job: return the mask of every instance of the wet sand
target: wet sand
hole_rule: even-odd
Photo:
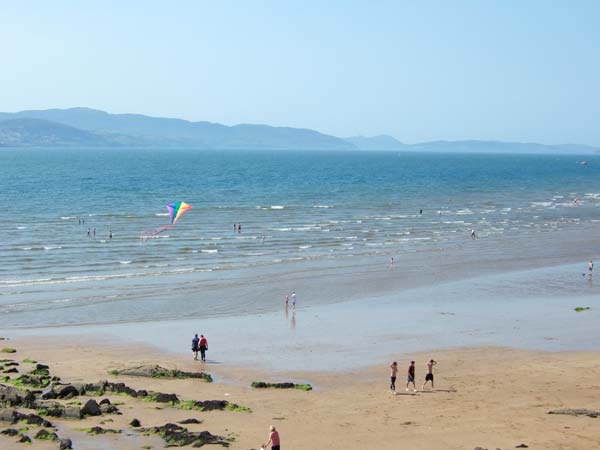
[[[70,437],[76,449],[134,449],[164,446],[157,436],[147,437],[133,430],[128,424],[135,416],[145,426],[156,426],[193,417],[204,421],[199,425],[186,425],[191,431],[207,430],[214,434],[234,437],[231,449],[257,449],[266,438],[269,424],[274,424],[280,430],[283,449],[428,449],[472,449],[476,447],[509,449],[523,443],[534,449],[588,449],[600,447],[599,419],[546,414],[551,410],[562,408],[581,408],[598,409],[600,402],[600,354],[591,352],[534,352],[496,347],[446,350],[401,356],[397,396],[388,391],[388,359],[368,368],[338,372],[300,372],[271,374],[229,364],[204,364],[185,357],[158,351],[150,347],[67,340],[58,338],[28,340],[19,338],[9,342],[18,352],[10,356],[18,360],[30,357],[50,365],[52,373],[69,382],[92,382],[102,379],[123,382],[136,389],[149,389],[176,394],[182,399],[191,400],[223,399],[252,408],[252,413],[229,411],[202,412],[181,410],[119,395],[105,395],[114,402],[121,402],[122,416],[108,415],[77,420],[52,419],[58,426],[59,435]],[[167,380],[107,375],[108,370],[152,363],[183,370],[205,370],[216,377],[214,384],[196,380]],[[406,395],[404,375],[410,358],[417,360],[417,381],[419,390],[424,377],[425,361],[432,356],[436,359],[436,391]],[[313,383],[315,390],[308,392],[293,390],[256,390],[249,387],[251,380],[300,379]],[[120,435],[89,436],[80,429],[96,426],[124,430]],[[0,436],[0,446],[7,449],[22,448],[14,439]],[[57,448],[56,443],[34,442],[32,448]]]

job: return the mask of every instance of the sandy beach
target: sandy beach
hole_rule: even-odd
[[[225,400],[250,408],[252,412],[230,411],[189,411],[125,396],[108,394],[93,398],[108,398],[123,415],[105,414],[80,420],[50,418],[60,437],[69,437],[76,449],[120,449],[161,448],[165,443],[156,435],[146,436],[128,424],[136,417],[143,427],[159,426],[191,418],[202,420],[201,424],[183,425],[191,431],[207,430],[213,434],[230,438],[232,449],[257,449],[266,438],[269,424],[275,425],[281,434],[283,448],[324,449],[472,449],[476,447],[509,449],[524,444],[533,449],[588,449],[600,447],[600,432],[596,418],[547,414],[552,410],[564,408],[585,408],[596,411],[600,402],[600,386],[596,383],[600,372],[599,353],[559,352],[532,352],[502,348],[457,349],[411,355],[400,361],[398,396],[388,390],[388,361],[362,370],[328,373],[265,373],[225,364],[205,364],[145,347],[51,339],[19,340],[7,342],[18,351],[6,356],[17,361],[30,358],[50,366],[50,371],[65,383],[108,381],[122,382],[135,389],[145,389],[176,394],[182,400]],[[153,363],[186,371],[206,371],[215,377],[215,381],[160,379],[108,375],[108,371]],[[315,390],[251,389],[250,384],[253,380],[279,381],[289,378],[305,378]],[[436,360],[436,392],[420,392],[426,361],[432,355]],[[405,373],[410,358],[417,360],[417,395],[404,391]],[[119,430],[121,434],[89,435],[84,430],[96,426]],[[0,436],[2,448],[22,448],[15,438]],[[57,448],[57,443],[34,441],[33,448]],[[30,425],[25,434],[33,436],[39,428]],[[90,396],[72,398],[83,404]],[[21,363],[18,370],[25,371],[26,363]]]

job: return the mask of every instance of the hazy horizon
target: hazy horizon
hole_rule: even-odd
[[[387,2],[370,3],[264,2],[250,4],[239,2],[183,2],[175,6],[154,2],[108,3],[93,2],[82,4],[60,1],[49,4],[36,2],[6,4],[0,36],[7,44],[0,51],[6,70],[0,74],[3,88],[0,110],[8,112],[81,106],[117,113],[131,113],[227,124],[251,123],[312,129],[339,137],[389,135],[408,143],[442,140],[483,140],[600,145],[600,131],[593,125],[600,112],[598,23],[600,4],[589,1],[550,3],[509,1],[499,4],[464,1],[452,4],[432,2],[416,5]]]

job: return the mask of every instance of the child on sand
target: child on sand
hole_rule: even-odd
[[[413,388],[413,392],[417,392],[415,382],[415,361],[411,361],[411,363],[408,369],[408,374],[407,378],[406,391],[409,391],[409,384],[411,384],[412,382]]]
[[[433,370],[433,366],[437,364],[436,360],[431,359],[427,364],[427,374],[426,372],[425,380],[422,387],[423,391],[427,382],[431,381],[432,391],[434,388],[434,381]]]
[[[397,376],[398,366],[398,365],[396,361],[395,361],[390,365],[391,373],[390,378],[391,382],[390,384],[390,388],[395,394],[396,390],[395,384]]]

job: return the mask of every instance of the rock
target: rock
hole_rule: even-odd
[[[198,401],[194,402],[194,407],[200,410],[204,411],[223,410],[227,408],[230,402],[223,400],[208,400],[206,401]]]
[[[150,392],[149,394],[150,400],[155,402],[162,403],[179,403],[179,399],[176,394],[169,394],[157,392]]]
[[[81,414],[85,416],[98,416],[102,414],[99,406],[97,402],[93,399],[89,399],[81,409]]]
[[[145,365],[119,370],[114,370],[110,372],[113,375],[119,375],[154,378],[185,378],[202,379],[208,382],[212,382],[212,376],[203,372],[188,372],[175,369],[169,369],[156,365]]]
[[[37,440],[50,440],[54,441],[59,439],[56,433],[52,432],[48,432],[48,431],[44,429],[40,429],[35,436],[36,441]]]
[[[600,416],[600,412],[582,408],[576,409],[562,409],[549,411],[548,414],[570,415],[573,416],[585,416],[593,418]]]
[[[177,422],[180,424],[199,424],[203,422],[199,420],[194,418],[190,418]]]
[[[528,448],[528,445],[527,445],[523,443],[518,445],[514,448]]]
[[[10,428],[8,429],[2,430],[0,433],[1,435],[5,435],[13,437],[18,435],[19,433],[19,431],[15,429]]]
[[[79,395],[79,392],[77,388],[72,385],[60,385],[56,390],[57,398],[62,399],[69,399],[75,397]]]
[[[64,418],[73,419],[80,419],[82,418],[82,414],[81,409],[79,406],[75,405],[66,405],[64,408],[63,412],[63,416]]]
[[[48,428],[52,428],[55,426],[51,422],[36,414],[26,414],[15,412],[16,420],[20,422],[24,422],[29,425],[35,425]]]
[[[17,412],[15,410],[8,408],[0,408],[0,421],[14,423],[17,421],[16,416]]]
[[[169,423],[159,427],[154,427],[148,431],[158,434],[165,440],[168,446],[180,446],[193,445],[193,447],[201,447],[207,444],[219,444],[225,447],[229,447],[229,443],[222,437],[214,435],[207,431],[197,432],[190,432],[185,428],[175,424]]]
[[[99,405],[107,404],[111,404],[110,400],[107,398],[102,399],[99,403]]]
[[[485,448],[479,447],[475,447],[474,450],[488,450]]]
[[[31,439],[26,435],[21,435],[20,439],[16,442],[23,443],[31,443]]]
[[[111,404],[110,404],[105,403],[100,405],[100,409],[103,415],[104,414],[121,414],[117,407]]]
[[[18,369],[17,369],[13,367],[14,368],[8,369],[3,371],[3,373],[7,374],[12,373],[17,373],[19,372]]]
[[[129,425],[135,428],[140,427],[141,425],[140,421],[136,418],[134,418],[130,423]]]
[[[19,406],[23,403],[23,398],[20,393],[15,387],[11,386],[4,385],[0,385],[0,406],[5,407]]]
[[[120,430],[106,429],[103,428],[98,426],[96,426],[89,429],[88,434],[94,434],[94,435],[98,434],[115,433],[115,434],[120,433]]]
[[[69,450],[73,448],[72,446],[72,442],[70,439],[64,438],[59,440],[59,450]]]

